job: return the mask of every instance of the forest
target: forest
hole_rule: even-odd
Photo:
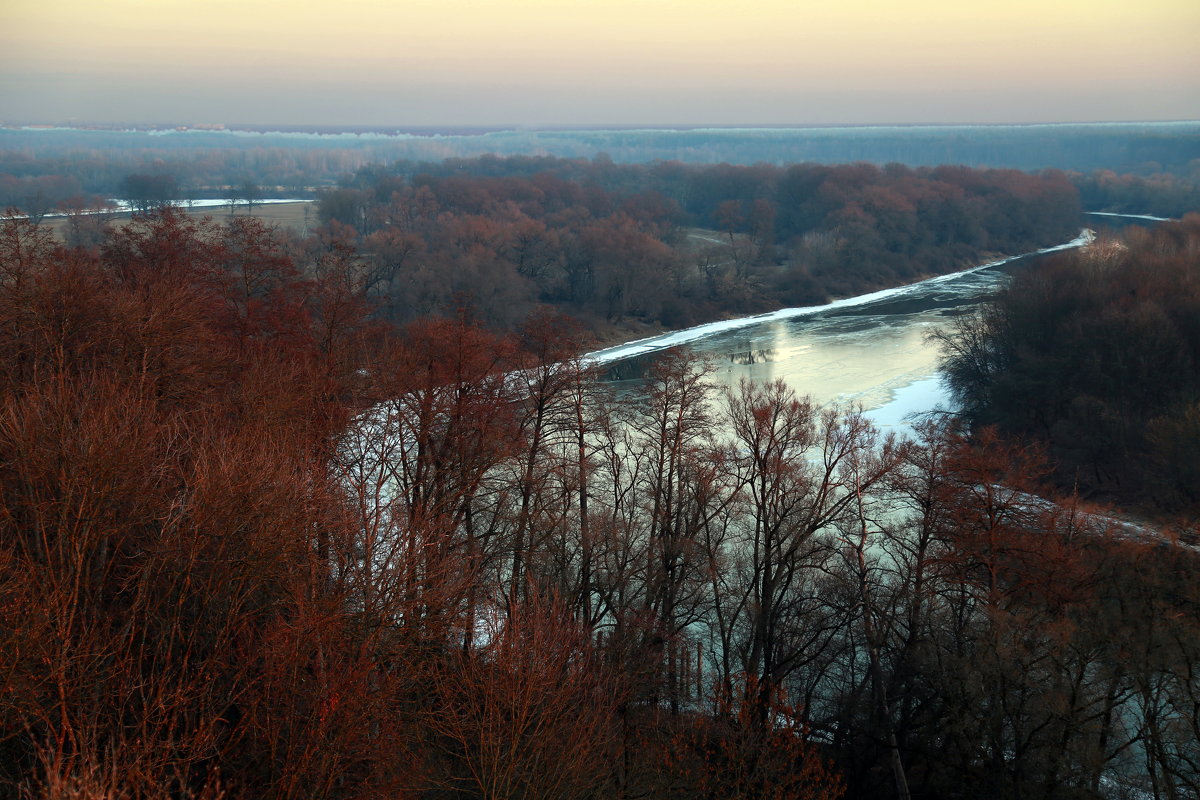
[[[112,198],[130,199],[127,181],[131,175],[171,182],[175,201],[230,198],[230,194],[252,186],[266,197],[311,198],[317,190],[338,187],[347,175],[385,163],[396,174],[436,173],[448,159],[476,177],[495,170],[497,163],[526,161],[537,152],[552,160],[650,166],[788,165],[903,164],[915,169],[955,163],[981,169],[1064,170],[1081,193],[1086,210],[1179,216],[1196,207],[1200,177],[1200,127],[1193,123],[1103,125],[878,127],[787,129],[575,130],[415,129],[213,130],[211,126],[162,126],[131,130],[0,126],[0,209],[15,205],[34,218],[49,213],[101,207]]]
[[[390,319],[404,323],[429,314],[453,314],[458,304],[469,303],[487,326],[506,331],[539,304],[552,304],[600,333],[632,323],[671,328],[783,307],[822,304],[830,299],[896,285],[982,263],[988,255],[1015,253],[1067,241],[1082,227],[1078,194],[1064,174],[941,167],[915,170],[899,165],[692,167],[680,164],[636,165],[530,157],[364,168],[342,187],[319,194],[320,237],[353,249],[371,264],[372,286]]]
[[[391,322],[405,323],[430,314],[452,314],[465,303],[493,330],[508,330],[540,304],[555,305],[607,339],[790,306],[811,305],[976,265],[992,257],[1058,244],[1075,236],[1082,224],[1079,193],[1065,173],[943,167],[912,169],[899,165],[688,166],[678,163],[635,165],[544,157],[482,158],[429,164],[402,163],[364,168],[318,195],[315,215],[321,226],[309,231],[309,247],[351,250],[369,276],[370,290]],[[169,174],[133,173],[121,180],[120,196],[141,213],[175,201],[180,186]],[[103,199],[77,196],[64,205],[67,244],[95,246],[103,234]],[[265,190],[251,182],[227,187],[222,195],[248,211]],[[1110,175],[1102,185],[1117,196],[1131,182]],[[38,223],[48,208],[45,201],[28,218]],[[1148,193],[1161,197],[1165,183]]]
[[[1150,230],[1134,227],[1080,251],[1057,255],[1042,267],[1018,275],[1014,283],[977,317],[965,318],[944,337],[947,375],[963,408],[976,425],[995,424],[1008,436],[1039,441],[1054,459],[1059,483],[1096,497],[1166,513],[1186,514],[1195,528],[1200,501],[1200,256],[1200,214]]]
[[[172,175],[187,193],[250,181],[287,191],[286,197],[313,187],[332,185],[344,175],[371,164],[438,163],[446,159],[470,160],[491,154],[508,157],[537,153],[565,159],[609,159],[618,163],[643,164],[662,162],[716,165],[793,164],[902,163],[913,167],[958,164],[974,167],[1032,171],[1053,168],[1085,174],[1101,170],[1144,177],[1167,174],[1194,182],[1199,177],[1200,123],[1119,124],[787,128],[466,130],[396,129],[203,130],[198,125],[181,131],[170,125],[143,130],[0,127],[0,173],[23,178],[57,175],[78,180],[84,193],[112,195],[125,174],[157,171]]]
[[[762,207],[733,192],[716,207],[662,199],[663,217],[624,213],[649,194],[620,199],[553,178],[462,180],[432,177],[350,187],[355,231],[323,200],[328,226],[307,242],[244,217],[199,223],[167,207],[68,247],[30,220],[8,215],[0,229],[0,796],[18,798],[976,798],[1195,797],[1200,789],[1200,600],[1196,550],[1164,531],[1129,526],[1048,487],[1057,466],[1041,446],[932,418],[909,440],[883,435],[852,409],[820,408],[780,382],[712,391],[706,362],[680,351],[658,362],[636,392],[615,395],[583,358],[585,329],[527,296],[528,313],[503,325],[462,303],[452,313],[408,319],[380,287],[378,244],[365,262],[348,243],[411,235],[418,252],[458,252],[462,263],[539,264],[552,233],[589,252],[594,276],[605,275],[605,242],[670,262],[656,225],[679,213],[708,213],[732,250],[764,240]],[[867,208],[903,221],[907,187],[928,192],[933,181],[1014,205],[999,185],[1039,201],[1061,178],[805,167],[774,173],[779,182],[833,176],[864,213],[838,217],[860,226]],[[1195,255],[1195,220],[1088,255],[1116,265],[1152,254],[1144,273]],[[602,282],[583,284],[525,277],[599,315],[613,299]],[[802,209],[774,213],[774,244],[812,232]],[[1163,331],[1171,289],[1130,319]],[[531,229],[528,261],[494,243],[512,229]],[[633,282],[618,301],[631,304],[650,289]]]

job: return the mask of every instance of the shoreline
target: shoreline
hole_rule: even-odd
[[[1085,226],[1075,238],[1067,242],[1015,255],[1000,258],[960,270],[930,277],[915,282],[878,290],[860,295],[836,299],[822,305],[784,308],[757,314],[708,322],[600,347],[584,354],[584,358],[596,363],[605,364],[691,342],[719,333],[768,321],[777,321],[818,314],[830,310],[848,307],[900,296],[914,289],[985,269],[1002,265],[1022,258],[1082,247],[1095,240],[1095,232]]]
[[[860,295],[832,299],[824,305],[781,309],[738,317],[727,317],[679,329],[662,330],[642,336],[658,326],[638,323],[644,330],[596,337],[595,349],[585,354],[585,358],[602,357],[604,363],[626,357],[672,346],[668,345],[618,357],[604,356],[610,351],[644,342],[650,344],[658,338],[728,323],[743,322],[746,326],[767,318],[786,318],[817,313],[823,310],[854,305],[856,301],[870,302],[889,293],[901,294],[907,288],[920,286],[991,267],[1005,264],[1021,258],[1085,246],[1095,239],[1096,232],[1084,226],[1076,238],[1068,242],[1015,255],[985,254],[986,262],[960,270],[928,276],[911,283],[884,288]],[[1149,215],[1112,212],[1085,211],[1083,216],[1097,216],[1158,223],[1173,221],[1174,218]],[[710,335],[705,333],[671,344],[680,344]],[[740,326],[730,325],[713,331],[732,329]]]

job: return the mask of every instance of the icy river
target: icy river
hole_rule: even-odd
[[[951,405],[948,392],[938,374],[938,347],[926,337],[934,329],[948,326],[954,316],[971,312],[1005,284],[1013,272],[1046,253],[1078,247],[1091,240],[1093,233],[1086,229],[1070,242],[908,285],[836,301],[825,306],[785,309],[757,316],[711,323],[598,351],[591,356],[609,366],[612,381],[633,380],[653,354],[679,344],[707,354],[718,367],[713,378],[720,384],[734,386],[744,377],[759,381],[781,379],[821,404],[834,403],[859,406],[882,428],[902,427],[908,415]],[[1091,217],[1099,224],[1111,221],[1102,217]]]

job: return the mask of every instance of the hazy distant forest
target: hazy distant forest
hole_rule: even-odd
[[[943,336],[946,367],[965,414],[926,421],[909,440],[883,435],[852,409],[821,409],[782,383],[714,390],[706,363],[685,351],[666,353],[635,390],[616,394],[581,354],[630,323],[669,326],[889,286],[1074,237],[1096,203],[1189,203],[1194,173],[1128,175],[928,166],[619,164],[608,158],[486,158],[359,168],[319,193],[311,231],[276,230],[243,213],[199,221],[163,203],[122,227],[74,208],[61,241],[31,215],[5,217],[0,237],[0,796],[18,798],[1089,798],[1184,798],[1200,796],[1200,589],[1194,532],[1200,452],[1200,217],[1135,229],[1050,261]],[[99,196],[198,179],[137,164],[106,172],[116,192],[68,170],[33,177],[0,167],[24,187],[53,174]],[[1132,525],[1082,501],[1078,492],[1114,499],[1161,523]],[[226,182],[250,194],[262,177],[248,172]]]
[[[128,174],[168,175],[178,186],[180,197],[221,197],[229,188],[251,183],[277,196],[303,197],[369,165],[400,164],[410,176],[451,159],[539,155],[569,159],[608,160],[621,164],[668,162],[707,165],[899,163],[914,167],[952,164],[1033,171],[1050,167],[1086,175],[1100,170],[1150,180],[1154,191],[1114,189],[1113,176],[1102,176],[1103,189],[1084,198],[1088,209],[1177,216],[1196,207],[1195,183],[1200,179],[1200,123],[878,128],[632,130],[329,130],[322,133],[255,131],[95,130],[0,128],[0,206],[33,204],[48,210],[73,197],[115,197]]]

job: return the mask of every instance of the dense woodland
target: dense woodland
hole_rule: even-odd
[[[539,304],[553,304],[597,329],[631,320],[669,328],[791,305],[810,305],[981,263],[987,254],[1020,252],[1069,240],[1081,225],[1078,194],[1064,174],[943,167],[915,170],[899,165],[700,167],[671,164],[647,166],[528,157],[449,162],[410,175],[401,166],[361,170],[347,186],[319,195],[320,236],[353,248],[371,263],[372,287],[392,320],[404,322],[470,302],[488,326],[506,331]]]
[[[946,371],[966,413],[978,424],[997,424],[1006,434],[1044,442],[1056,463],[1059,482],[1079,490],[1191,516],[1194,526],[1200,502],[1200,215],[1148,229],[1132,227],[1119,237],[1103,239],[1085,249],[1055,256],[1037,269],[1025,272],[978,317],[964,320],[944,338],[947,358]]]
[[[539,304],[551,304],[584,321],[592,330],[621,333],[632,325],[674,327],[791,305],[809,305],[975,265],[995,254],[1025,251],[1071,239],[1081,225],[1079,194],[1064,174],[940,167],[914,170],[900,165],[692,167],[677,163],[633,165],[542,157],[488,158],[367,168],[318,197],[315,248],[353,250],[369,277],[370,289],[391,321],[404,323],[431,314],[449,314],[468,303],[493,330],[509,330]],[[142,212],[169,203],[180,189],[169,175],[136,173],[121,180],[121,195]],[[67,243],[94,246],[103,234],[95,199],[76,197],[67,210]],[[225,194],[245,206],[261,196],[261,187],[248,183],[229,187]]]
[[[27,220],[8,218],[0,229],[0,788],[7,797],[500,798],[977,798],[1194,797],[1200,790],[1200,601],[1195,550],[1159,535],[1114,526],[1069,498],[1052,505],[1031,494],[1052,470],[1038,450],[934,420],[912,441],[884,437],[853,411],[817,408],[783,384],[744,385],[721,396],[707,387],[707,364],[681,352],[661,360],[635,395],[617,400],[578,357],[583,335],[551,310],[537,310],[502,334],[463,313],[396,324],[370,270],[337,241],[303,245],[244,217],[201,225],[167,209],[69,250]],[[535,183],[513,181],[456,206],[457,229],[493,231],[496,197],[522,225],[520,194]],[[398,182],[393,196],[442,198],[461,181]],[[659,241],[617,211],[593,224]],[[1144,243],[1188,242],[1190,224]]]

